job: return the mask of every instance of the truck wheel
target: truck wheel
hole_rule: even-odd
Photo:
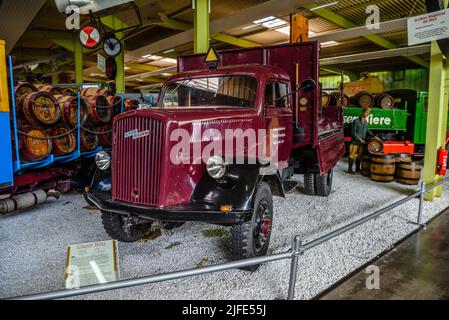
[[[315,174],[313,173],[305,173],[304,176],[304,193],[307,195],[315,195]]]
[[[333,177],[333,169],[331,169],[328,173],[323,176],[322,177],[319,173],[315,174],[316,191],[316,195],[324,197],[326,197],[330,195],[332,189]]]
[[[266,255],[268,249],[272,226],[273,212],[273,203],[272,194],[269,185],[265,182],[261,182],[258,186],[254,197],[253,212],[251,220],[241,224],[233,226],[231,231],[233,242],[233,254],[235,260],[241,260]],[[243,270],[254,271],[258,269],[259,265],[241,268]]]
[[[132,225],[127,229],[125,225],[125,221],[127,218],[120,215],[107,212],[102,212],[102,221],[104,228],[108,235],[114,239],[118,240],[122,242],[135,242],[140,238],[146,235],[150,230],[151,226],[151,222],[143,224],[138,224]]]

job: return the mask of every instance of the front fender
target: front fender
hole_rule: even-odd
[[[278,170],[270,170],[259,165],[251,165],[229,165],[229,171],[224,179],[218,180],[213,179],[206,173],[195,188],[192,198],[193,202],[203,203],[217,205],[231,205],[234,210],[250,210],[253,206],[252,200],[258,183],[263,180],[268,182],[274,195],[284,196],[284,191],[280,174]]]

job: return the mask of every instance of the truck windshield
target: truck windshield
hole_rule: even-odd
[[[200,107],[227,108],[231,107],[240,108],[249,108],[254,107],[257,87],[257,80],[253,78],[245,76],[216,76],[218,77],[190,78],[174,82],[168,83],[163,90],[162,108],[187,108]]]

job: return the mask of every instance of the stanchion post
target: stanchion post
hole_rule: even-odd
[[[301,254],[302,254],[301,249],[301,245],[302,243],[299,236],[295,236],[292,245],[292,257],[290,275],[289,283],[288,296],[287,300],[294,300],[295,294],[295,288],[297,277],[298,261]]]
[[[418,227],[424,226],[422,224],[422,218],[424,201],[425,189],[425,183],[423,180],[421,183],[419,206],[417,223]]]

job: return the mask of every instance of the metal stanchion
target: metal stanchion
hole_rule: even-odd
[[[420,191],[418,216],[417,223],[418,227],[424,226],[422,224],[422,218],[424,201],[425,189],[425,183],[423,180],[421,183],[421,187]]]
[[[297,277],[297,273],[298,261],[301,254],[302,254],[301,249],[301,245],[302,243],[299,236],[295,236],[292,245],[292,259],[291,264],[290,277],[288,293],[288,300],[294,300],[295,292],[295,288]]]

